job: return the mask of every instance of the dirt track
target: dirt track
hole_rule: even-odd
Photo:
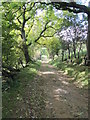
[[[25,92],[23,96],[22,95],[22,99],[16,106],[15,111],[12,115],[11,117],[16,118],[88,118],[88,91],[83,89],[82,90],[76,87],[74,84],[70,83],[71,78],[68,76],[63,74],[61,71],[46,63],[42,63],[42,64],[38,73],[39,74],[35,76],[34,80],[30,80],[29,82],[24,89]],[[15,112],[18,111],[17,113]]]
[[[41,88],[45,95],[45,108],[43,116],[45,119],[46,117],[53,118],[76,118],[74,117],[81,118],[87,118],[88,116],[88,98],[87,93],[88,91],[81,90],[75,86],[76,85],[70,83],[71,78],[66,75],[65,75],[60,71],[50,65],[43,63],[40,69],[39,74],[40,78],[42,82],[41,86],[38,86]]]

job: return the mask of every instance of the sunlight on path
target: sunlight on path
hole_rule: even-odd
[[[36,118],[88,118],[88,90],[78,88],[70,81],[73,79],[66,75],[61,71],[51,65],[49,65],[47,61],[42,61],[42,63],[37,75],[33,76],[35,77],[31,79],[27,78],[28,79],[28,83],[24,82],[25,86],[23,87],[24,91],[24,94],[21,94],[21,96],[18,95],[17,98],[18,101],[14,112],[10,116],[14,118]],[[23,76],[22,80],[24,78]],[[30,73],[30,75],[29,78],[31,75]],[[29,75],[28,73],[27,75]]]
[[[86,96],[82,93],[87,92],[88,94],[88,91],[82,91],[73,84],[70,83],[70,80],[71,78],[56,69],[50,65],[46,64],[48,63],[47,61],[43,61],[39,72],[40,79],[42,79],[42,83],[40,87],[41,87],[44,92],[45,96],[46,94],[45,101],[45,108],[44,113],[45,113],[43,117],[48,118],[76,118],[74,117],[81,118],[87,118],[88,116],[88,104],[87,93]]]

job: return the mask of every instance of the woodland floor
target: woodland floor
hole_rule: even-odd
[[[28,81],[28,84],[25,84],[24,91],[24,92],[21,97],[21,100],[20,98],[20,94],[18,95],[18,99],[19,99],[16,105],[16,107],[11,110],[11,118],[88,118],[88,90],[79,88],[72,83],[70,81],[73,79],[68,76],[64,74],[59,70],[51,65],[50,65],[47,63],[42,63],[37,75],[34,76],[34,80],[32,80]]]

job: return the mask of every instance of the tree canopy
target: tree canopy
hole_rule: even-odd
[[[74,53],[75,58],[76,58],[76,54],[78,50],[78,58],[80,53],[82,44],[86,44],[87,48],[88,61],[89,61],[90,55],[90,48],[88,47],[90,42],[90,30],[89,32],[90,25],[89,20],[90,8],[84,5],[74,2],[62,2],[64,1],[57,2],[49,1],[45,2],[37,1],[29,2],[31,1],[25,2],[3,2],[2,5],[2,32],[3,42],[2,40],[3,48],[2,46],[3,52],[3,57],[2,55],[3,61],[3,65],[4,67],[8,67],[10,66],[14,68],[19,68],[19,65],[23,67],[23,64],[28,64],[28,63],[33,61],[33,56],[35,55],[31,52],[37,47],[35,46],[46,46],[49,52],[50,56],[58,55],[59,51],[61,50],[63,54],[62,53],[62,58],[64,54],[63,51],[68,51],[69,57],[70,59],[70,54]],[[75,13],[82,13],[80,16]]]

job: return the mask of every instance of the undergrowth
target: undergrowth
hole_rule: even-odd
[[[57,58],[57,59],[50,62],[50,64],[54,65],[55,66],[65,73],[66,74],[70,76],[71,77],[73,77],[72,81],[69,82],[73,82],[76,83],[79,87],[84,88],[88,88],[89,86],[88,82],[90,77],[89,78],[90,74],[90,68],[86,66],[78,64],[68,62],[70,63],[68,63],[65,61],[61,62],[63,61],[59,61],[61,60]]]
[[[6,117],[10,118],[9,117],[11,118],[12,114],[12,111],[15,111],[16,113],[15,109],[17,106],[18,101],[22,100],[22,97],[25,91],[25,87],[28,85],[29,81],[32,81],[33,80],[35,75],[36,75],[38,70],[40,66],[40,62],[35,62],[37,63],[29,64],[28,67],[25,68],[20,70],[20,71],[15,78],[12,85],[11,85],[9,89],[4,91],[2,94],[2,101],[3,99],[2,104],[2,118],[8,118]]]

